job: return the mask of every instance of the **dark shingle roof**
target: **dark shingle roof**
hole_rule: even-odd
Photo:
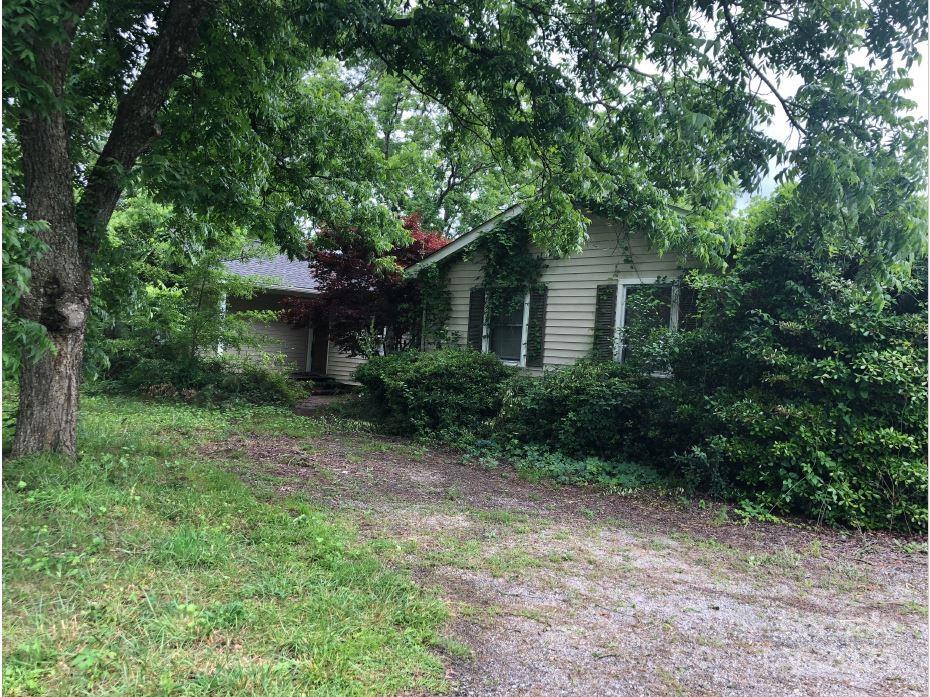
[[[316,283],[305,260],[291,260],[284,254],[280,254],[275,257],[225,261],[224,264],[228,272],[241,276],[263,276],[261,286],[310,291],[316,290]]]

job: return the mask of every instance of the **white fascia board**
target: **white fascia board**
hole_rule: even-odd
[[[414,276],[424,268],[440,261],[460,251],[471,243],[482,234],[503,224],[522,213],[523,209],[522,204],[516,204],[475,228],[460,236],[445,246],[405,270],[404,275],[409,276]]]
[[[256,284],[256,288],[260,290],[281,292],[298,295],[303,295],[307,296],[316,295],[318,291],[305,288],[301,288],[284,286],[267,284]]]

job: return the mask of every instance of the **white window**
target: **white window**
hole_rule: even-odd
[[[482,347],[483,352],[495,354],[502,362],[525,367],[526,362],[530,293],[517,290],[510,296],[502,298],[502,311],[491,315],[490,309],[486,311]]]
[[[617,339],[615,343],[615,359],[622,362],[632,350],[643,348],[642,343],[651,343],[657,348],[667,335],[666,331],[676,331],[678,327],[681,294],[679,283],[633,280],[619,280],[618,285],[615,326]]]

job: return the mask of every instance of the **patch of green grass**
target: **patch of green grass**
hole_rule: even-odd
[[[522,549],[516,548],[512,549],[506,549],[488,556],[484,561],[484,565],[494,577],[517,574],[526,569],[543,567],[543,561]]]
[[[798,567],[802,560],[801,555],[793,550],[788,549],[784,549],[777,552],[771,553],[762,553],[745,554],[741,555],[742,561],[749,567],[755,568],[762,567],[772,567],[782,569],[790,569]]]
[[[474,570],[480,567],[483,548],[481,541],[473,539],[466,539],[450,535],[446,535],[436,538],[436,547],[425,552],[422,557],[422,563],[428,567],[440,567],[445,566],[467,570]]]
[[[453,658],[467,660],[473,658],[473,652],[471,648],[464,644],[450,637],[440,636],[434,642],[434,646]]]
[[[919,615],[925,618],[928,616],[928,607],[926,604],[910,600],[901,603],[901,609],[903,613]]]
[[[197,455],[197,446],[236,432],[282,433],[308,439],[334,426],[272,408],[224,410],[110,397],[84,398],[79,433],[81,456],[75,464],[49,455],[7,461],[3,470],[4,563],[3,684],[5,695],[78,694],[387,694],[444,690],[443,666],[434,652],[436,646],[453,653],[441,637],[447,611],[441,602],[417,588],[407,576],[385,569],[376,550],[358,542],[345,524],[299,500],[264,500],[219,466]]]
[[[476,511],[476,516],[484,522],[491,524],[496,524],[511,527],[516,527],[523,528],[528,524],[529,518],[526,513],[512,511],[504,509],[498,509],[486,510],[480,509]]]

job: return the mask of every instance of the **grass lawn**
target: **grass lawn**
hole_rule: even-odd
[[[371,547],[359,544],[346,524],[296,498],[284,501],[245,487],[238,479],[197,455],[197,445],[241,431],[291,433],[311,440],[332,425],[268,408],[215,409],[92,396],[82,400],[79,461],[76,465],[47,456],[3,463],[3,685],[5,695],[44,694],[377,694],[444,689],[442,664],[435,654],[447,613],[441,602],[419,590],[407,577],[384,568]]]

